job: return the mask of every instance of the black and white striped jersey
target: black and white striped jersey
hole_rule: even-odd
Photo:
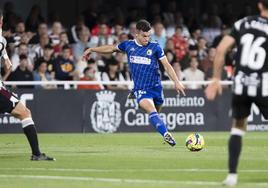
[[[7,59],[4,57],[7,57],[7,54],[6,49],[7,43],[6,39],[2,36],[0,36],[0,60],[3,58]]]
[[[234,38],[236,42],[237,48],[237,53],[235,59],[235,69],[234,86],[233,88],[234,94],[239,95],[246,94],[251,97],[259,96],[268,97],[268,33],[268,19],[260,16],[249,16],[237,21],[234,25],[230,34]]]

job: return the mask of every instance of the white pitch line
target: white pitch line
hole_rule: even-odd
[[[30,179],[49,180],[62,180],[81,181],[90,181],[99,182],[118,183],[127,183],[146,184],[177,184],[200,185],[204,185],[211,186],[220,185],[220,183],[219,182],[201,181],[182,181],[162,180],[151,180],[135,179],[131,179],[111,178],[105,178],[85,177],[65,176],[44,176],[40,175],[36,176],[32,175],[10,175],[6,174],[8,175],[0,175],[0,178],[13,178]]]
[[[15,171],[19,170],[28,171],[46,171],[73,172],[198,172],[212,172],[210,173],[219,172],[227,172],[227,170],[223,169],[97,169],[83,168],[79,169],[75,168],[0,168],[0,170],[7,170],[11,171],[15,170]],[[243,170],[239,170],[239,172],[244,173],[268,173],[268,169],[247,169]]]
[[[210,186],[221,185],[221,183],[220,182],[208,181],[185,181],[165,180],[154,180],[136,179],[132,179],[112,178],[103,178],[87,177],[67,176],[56,176],[36,175],[38,176],[30,175],[16,175],[2,174],[1,176],[0,174],[0,178],[14,178],[19,179],[17,178],[24,179],[28,179],[49,180],[58,180],[79,181],[87,181],[96,182],[117,183],[129,183],[134,184],[132,183],[139,184],[164,184],[193,185],[203,185]],[[251,185],[255,187],[258,186],[262,187],[266,187],[268,186],[268,182],[261,182],[259,183],[243,183],[241,184],[247,185]]]

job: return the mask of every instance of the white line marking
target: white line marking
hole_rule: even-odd
[[[40,175],[36,176],[32,175],[16,175],[2,174],[4,175],[0,175],[0,178],[12,178],[29,179],[50,180],[57,180],[86,181],[100,182],[115,183],[126,183],[147,184],[176,184],[180,185],[184,184],[189,185],[205,185],[210,186],[221,185],[221,183],[220,182],[206,181],[185,181],[165,180],[155,180],[135,179],[131,179],[111,178],[105,178],[87,177],[67,176],[52,176]],[[258,183],[242,183],[240,184],[247,185],[251,185],[255,187],[258,186],[264,187],[268,186],[268,182],[262,182]]]
[[[36,176],[32,175],[0,175],[0,178],[12,178],[31,179],[51,180],[63,180],[82,181],[91,181],[100,182],[119,183],[127,183],[146,184],[179,184],[198,185],[206,185],[211,186],[220,185],[220,183],[219,182],[201,181],[183,181],[163,180],[151,180],[135,179],[131,179],[111,178],[103,178],[87,177],[83,177],[63,176],[44,176],[40,175]]]
[[[224,169],[97,169],[83,168],[79,169],[73,168],[75,169],[69,168],[0,168],[0,170],[6,170],[15,171],[19,170],[30,171],[46,171],[73,172],[198,172],[212,172],[210,173],[219,172],[225,173],[228,171]],[[243,170],[239,170],[239,172],[244,173],[268,173],[268,169],[249,169]]]

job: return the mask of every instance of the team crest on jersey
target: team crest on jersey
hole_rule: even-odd
[[[104,90],[106,91],[101,91],[97,93],[96,92],[97,101],[94,102],[91,109],[91,121],[93,130],[99,133],[111,133],[116,132],[121,122],[121,116],[120,103],[115,101],[114,101],[116,94],[115,92]]]
[[[151,56],[152,54],[152,50],[150,49],[147,50],[147,55]]]

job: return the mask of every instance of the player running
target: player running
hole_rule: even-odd
[[[208,99],[212,100],[216,97],[217,93],[221,93],[222,89],[220,83],[221,73],[224,62],[225,55],[229,49],[235,45],[237,46],[237,51],[235,67],[235,75],[234,79],[232,103],[233,121],[231,130],[231,134],[229,142],[229,161],[228,165],[229,169],[229,173],[223,183],[224,185],[231,186],[235,186],[238,180],[237,169],[242,146],[242,138],[246,132],[247,124],[247,117],[249,116],[252,103],[255,103],[259,108],[265,119],[268,119],[268,59],[267,55],[268,49],[268,0],[259,0],[258,7],[260,11],[260,16],[251,16],[243,18],[235,23],[229,36],[225,36],[217,48],[217,52],[214,63],[214,75],[211,83],[207,88],[205,92]]]
[[[50,161],[54,161],[55,159],[46,155],[40,151],[39,147],[37,134],[34,123],[32,119],[30,110],[23,104],[20,102],[16,95],[6,89],[2,81],[0,81],[0,112],[1,114],[5,113],[9,113],[20,120],[21,120],[22,126],[24,133],[26,136],[30,145],[32,151],[32,155],[30,159],[34,161],[44,161],[42,160]],[[3,64],[6,70],[10,70],[12,66],[6,51],[6,47],[7,43],[5,39],[2,35],[3,15],[3,13],[0,9],[0,60]]]
[[[167,130],[166,125],[159,116],[163,102],[163,90],[160,77],[158,60],[162,63],[171,80],[174,82],[175,88],[180,94],[180,92],[185,95],[184,91],[184,87],[178,79],[172,67],[169,63],[165,55],[163,50],[157,42],[150,42],[151,30],[150,23],[145,20],[139,20],[136,25],[136,35],[134,40],[128,40],[121,43],[117,45],[106,45],[98,47],[92,48],[87,49],[84,53],[85,59],[92,52],[100,53],[104,53],[123,52],[127,54],[129,67],[134,84],[133,91],[139,105],[142,109],[146,111],[149,115],[150,122],[157,130],[163,137],[165,141],[172,146],[176,145],[175,141],[171,134]]]

